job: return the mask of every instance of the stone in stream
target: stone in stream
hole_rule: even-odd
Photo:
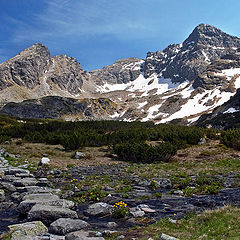
[[[35,221],[33,222],[28,222],[21,224],[10,225],[9,227],[11,235],[11,240],[32,240],[37,239],[37,236],[41,236],[47,233],[48,230],[46,226],[40,221]]]
[[[66,208],[72,208],[75,206],[74,202],[67,200],[63,199],[59,199],[59,196],[51,194],[28,194],[23,197],[23,201],[19,204],[18,208],[17,208],[20,213],[24,215],[30,211],[32,207],[36,204],[47,205],[56,206]]]
[[[28,213],[35,204],[39,204],[44,205],[54,206],[66,208],[70,208],[70,209],[74,207],[75,206],[74,202],[73,202],[69,200],[62,199],[54,200],[47,200],[47,199],[43,201],[39,200],[39,202],[36,198],[36,200],[25,200],[20,203],[17,209],[19,213],[23,214],[24,215]]]
[[[103,202],[98,202],[100,203],[95,203],[87,207],[89,208],[85,211],[86,213],[87,214],[91,216],[104,216],[112,213],[113,211],[113,206]]]
[[[33,220],[41,220],[43,223],[48,224],[49,224],[60,218],[69,218],[73,219],[78,218],[78,216],[76,212],[67,208],[45,205],[37,204],[32,207],[28,214],[28,220],[32,221]]]
[[[52,233],[61,235],[65,235],[70,232],[78,231],[84,229],[86,229],[90,227],[90,226],[91,225],[84,221],[79,219],[62,218],[58,219],[52,223],[51,224],[49,228],[49,232]]]
[[[86,231],[80,230],[82,231],[78,231],[69,233],[65,236],[65,240],[104,240],[104,238],[103,237],[95,236],[97,235],[96,232],[90,231]]]

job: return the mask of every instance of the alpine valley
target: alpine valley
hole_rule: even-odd
[[[129,121],[139,120],[144,121],[153,121],[157,123],[164,123],[168,122],[186,124],[204,123],[208,124],[219,114],[224,117],[240,111],[239,103],[240,73],[240,38],[229,35],[210,25],[200,23],[183,43],[170,45],[162,51],[148,52],[145,59],[130,58],[118,60],[113,64],[100,69],[89,72],[84,71],[75,58],[62,55],[51,57],[47,47],[37,43],[23,51],[11,59],[0,64],[0,100],[1,108],[0,113],[22,118],[59,118],[67,120],[98,119],[109,119]],[[213,111],[214,116],[210,115]]]

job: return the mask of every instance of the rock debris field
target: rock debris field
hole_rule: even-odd
[[[9,155],[13,158],[20,157],[8,153],[4,149],[0,149],[0,234],[6,233],[10,233],[10,240],[26,240],[30,239],[43,240],[82,240],[86,239],[99,240],[106,239],[112,234],[119,232],[119,236],[115,239],[129,239],[124,234],[128,228],[141,224],[138,220],[143,217],[148,220],[148,224],[153,223],[162,218],[169,218],[171,222],[183,218],[186,214],[194,212],[199,213],[207,209],[215,209],[229,204],[240,206],[240,188],[235,188],[231,187],[231,182],[237,177],[231,173],[227,176],[221,177],[224,182],[225,187],[218,194],[212,195],[195,195],[191,197],[184,197],[182,191],[172,189],[171,179],[163,178],[156,181],[157,186],[157,190],[150,187],[152,183],[134,174],[129,173],[127,177],[130,187],[128,193],[124,194],[108,186],[106,190],[108,194],[97,201],[88,200],[84,202],[77,203],[69,199],[80,190],[74,188],[64,192],[59,188],[63,183],[60,177],[69,173],[76,181],[81,181],[91,175],[106,175],[110,176],[112,180],[119,178],[127,178],[124,174],[125,164],[103,166],[73,167],[66,172],[68,170],[51,170],[51,175],[57,183],[54,188],[49,177],[39,168],[34,174],[27,170],[28,164],[12,167],[7,159]],[[127,204],[130,213],[123,218],[117,218],[114,215],[114,204],[122,201]],[[172,239],[168,235],[162,234],[159,239]],[[81,193],[89,190],[86,186],[85,189],[81,189]]]

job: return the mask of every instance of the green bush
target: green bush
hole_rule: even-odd
[[[156,146],[152,146],[145,143],[139,143],[131,142],[133,143],[126,142],[128,143],[117,144],[113,146],[113,152],[118,155],[119,159],[125,161],[136,162],[149,163],[163,161],[167,161],[176,153],[177,149],[175,146],[168,142],[164,143],[162,143]]]
[[[223,131],[221,134],[221,143],[227,146],[228,147],[235,148],[233,149],[240,150],[240,129],[231,129],[229,130]]]

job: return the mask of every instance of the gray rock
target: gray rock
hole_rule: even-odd
[[[179,190],[175,190],[173,193],[176,195],[184,196],[182,195],[184,195],[183,191]]]
[[[10,175],[23,174],[30,174],[30,171],[28,170],[15,167],[13,167],[11,168],[5,172],[6,175]]]
[[[78,216],[76,212],[71,210],[67,208],[53,206],[36,204],[32,208],[29,212],[28,215],[28,220],[32,221],[33,220],[40,220],[45,223],[47,224],[51,223],[56,220],[60,218],[70,218],[74,219],[79,217]]]
[[[180,240],[177,238],[173,237],[166,234],[162,233],[160,237],[160,240]]]
[[[65,236],[61,236],[52,234],[49,234],[49,238],[46,240],[65,240]]]
[[[117,223],[115,222],[108,222],[106,226],[108,226],[106,227],[113,229],[111,228],[116,228],[117,227]]]
[[[36,204],[47,205],[61,207],[66,208],[70,208],[70,209],[74,207],[75,206],[74,202],[73,202],[69,200],[62,199],[54,200],[46,199],[43,201],[36,199],[34,200],[25,200],[20,203],[17,209],[20,213],[24,215],[30,211],[32,207]]]
[[[70,232],[73,232],[78,231],[84,229],[86,229],[90,227],[90,224],[82,220],[78,219],[62,218],[60,218],[58,219],[52,223],[51,224],[49,228],[49,232],[52,233],[61,235],[65,235]]]
[[[1,182],[0,185],[3,189],[5,189],[10,192],[16,192],[16,187],[10,183],[6,182]]]
[[[20,201],[22,200],[22,196],[21,193],[17,192],[15,192],[11,194],[11,197],[13,200]]]
[[[108,204],[103,202],[98,202],[100,203],[97,203],[90,205],[86,211],[87,214],[93,216],[102,216],[106,215],[111,214],[113,210],[113,206],[112,206]]]
[[[202,145],[206,144],[206,139],[205,138],[201,138],[199,142],[198,141],[198,145]]]
[[[144,213],[146,212],[139,210],[134,211],[130,210],[130,214],[134,217],[136,218],[138,217],[142,217],[146,214]]]
[[[17,191],[21,193],[26,192],[29,194],[38,194],[45,193],[60,194],[61,192],[61,190],[59,189],[55,189],[47,187],[33,186],[27,186],[25,187],[17,187]]]
[[[95,232],[91,231],[86,231],[80,230],[82,231],[78,231],[70,233],[69,233],[65,236],[65,240],[104,240],[104,238],[102,237],[97,237]]]
[[[41,157],[43,158],[39,161],[38,166],[47,165],[51,164],[50,163],[50,159],[46,157]]]
[[[41,193],[39,194],[28,194],[24,196],[23,200],[27,200],[42,201],[50,201],[59,200],[59,196],[53,194],[45,193]]]
[[[74,157],[72,158],[76,159],[80,159],[86,156],[86,154],[82,152],[75,152]]]
[[[125,236],[123,235],[121,235],[116,238],[118,239],[125,239]]]
[[[5,199],[5,194],[4,190],[0,189],[0,202],[3,202]]]
[[[37,239],[37,236],[40,236],[46,234],[48,230],[47,228],[42,222],[38,221],[33,221],[35,222],[28,222],[21,224],[10,225],[9,227],[11,234],[11,240],[28,240],[32,239],[33,240]]]
[[[33,186],[34,186],[36,185],[38,181],[34,178],[23,178],[25,179],[15,180],[13,183],[13,185],[17,187]]]

